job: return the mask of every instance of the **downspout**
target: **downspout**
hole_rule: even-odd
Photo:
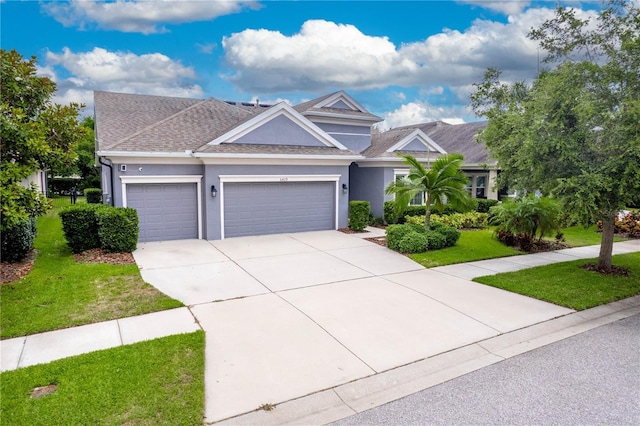
[[[103,162],[103,157],[99,156],[98,155],[98,160],[101,165],[106,166],[110,169],[110,174],[109,172],[110,180],[110,186],[111,194],[109,195],[110,201],[109,205],[114,206],[114,199],[113,195],[114,185],[114,179],[113,168],[111,164]]]

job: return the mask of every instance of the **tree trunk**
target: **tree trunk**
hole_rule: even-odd
[[[426,230],[430,230],[430,219],[431,213],[430,198],[428,194],[425,194],[425,201],[426,205],[425,214],[425,228]]]
[[[603,221],[602,237],[597,267],[599,270],[610,271],[612,267],[612,256],[613,242],[615,227],[615,214],[608,214],[607,216]]]

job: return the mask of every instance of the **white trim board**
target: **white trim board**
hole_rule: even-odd
[[[195,183],[196,185],[198,239],[202,239],[202,184],[202,175],[158,175],[154,176],[120,176],[122,193],[122,201],[123,207],[127,207],[127,184],[160,184],[183,183]]]

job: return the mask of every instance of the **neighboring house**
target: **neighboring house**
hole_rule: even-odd
[[[437,130],[459,127],[437,122],[372,134],[371,126],[383,119],[372,114],[345,92],[340,91],[293,107],[285,103],[269,105],[228,102],[214,99],[203,100],[102,92],[94,93],[97,154],[102,165],[103,200],[112,205],[137,208],[140,221],[140,241],[200,238],[215,240],[229,237],[343,228],[348,225],[348,201],[358,199],[371,201],[373,215],[382,216],[384,189],[390,181],[408,170],[397,156],[397,152],[407,152],[429,161],[444,152],[460,152],[467,155],[462,146],[473,141],[478,124],[473,122],[465,132],[446,132],[441,137],[454,138],[450,141],[441,140]],[[493,168],[485,169],[486,154],[480,153],[470,161],[468,172],[475,175],[470,188],[473,194],[491,196],[488,190]],[[480,193],[481,186],[476,178],[485,175],[485,194]]]
[[[21,180],[21,185],[27,188],[32,188],[30,187],[35,186],[37,192],[46,196],[47,192],[47,178],[46,174],[44,170],[38,169],[37,171],[25,179]]]

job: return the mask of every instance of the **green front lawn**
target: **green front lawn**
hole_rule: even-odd
[[[166,296],[142,280],[137,265],[88,264],[75,262],[73,255],[68,248],[62,232],[61,221],[56,214],[49,214],[38,219],[38,234],[34,246],[38,253],[36,261],[31,272],[25,278],[0,286],[0,338],[6,338],[32,334],[57,329],[126,317],[183,306],[180,302]]]
[[[586,228],[583,226],[578,225],[562,229],[563,235],[564,233],[565,243],[572,247],[576,247],[592,245],[599,245],[601,242],[602,234],[597,231],[597,227],[594,225],[590,227]],[[624,238],[614,237],[614,242],[624,241]]]
[[[173,336],[86,354],[7,372],[1,373],[2,395],[0,403],[2,415],[2,424],[21,426],[48,425],[202,425],[204,410],[204,332],[198,332]],[[57,390],[51,394],[33,399],[31,395],[33,388],[57,384]]]
[[[411,254],[408,256],[413,260],[428,268],[452,264],[466,262],[524,254],[511,247],[506,246],[493,237],[493,230],[486,229],[482,230],[475,230],[461,231],[461,237],[455,246],[433,251],[423,253]]]
[[[577,310],[582,310],[628,297],[640,294],[640,253],[613,255],[613,264],[630,270],[629,276],[609,276],[586,270],[579,266],[590,263],[596,263],[597,259],[579,260],[536,267],[515,272],[503,273],[495,275],[476,278],[474,281],[528,296]]]

